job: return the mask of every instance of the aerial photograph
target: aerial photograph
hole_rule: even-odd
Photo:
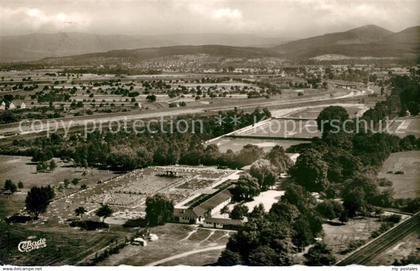
[[[354,270],[367,267],[377,270],[414,271],[420,269],[420,0],[0,0],[0,271],[103,269],[148,269],[162,267],[244,269],[250,266],[274,266],[294,270],[310,270],[317,266],[328,266],[332,270]]]

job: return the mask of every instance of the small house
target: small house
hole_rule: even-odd
[[[217,218],[209,217],[211,218],[206,218],[203,224],[204,227],[222,229],[236,229],[242,226],[243,222],[243,221],[238,219],[222,218]]]
[[[11,110],[16,109],[17,108],[15,104],[14,104],[12,101],[9,105],[8,109]]]

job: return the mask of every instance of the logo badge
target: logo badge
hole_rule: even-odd
[[[18,245],[18,250],[23,253],[26,253],[31,251],[36,250],[47,247],[46,240],[45,238],[42,238],[36,241],[27,240],[25,241],[21,241]]]

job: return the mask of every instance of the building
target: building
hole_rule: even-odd
[[[212,194],[202,194],[192,199],[185,204],[175,206],[174,211],[174,216],[176,221],[180,223],[199,224],[203,225],[206,219],[211,218],[213,214],[220,211],[223,207],[230,203],[232,196],[228,188],[218,191]]]
[[[14,104],[12,101],[9,105],[8,109],[11,110],[16,109],[17,108],[15,104]]]
[[[15,107],[15,108],[26,109],[27,107],[25,103],[24,102],[24,101],[19,100],[15,100],[13,103]]]
[[[5,110],[6,108],[6,104],[3,100],[0,105],[0,110]]]
[[[225,229],[236,229],[242,226],[243,225],[243,221],[238,219],[220,218],[215,218],[209,217],[211,218],[206,218],[203,224],[204,227],[212,228]]]

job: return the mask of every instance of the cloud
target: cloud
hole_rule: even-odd
[[[212,12],[212,16],[214,19],[231,20],[237,21],[242,19],[242,14],[240,10],[238,9],[225,8],[222,8],[215,10]]]
[[[77,31],[85,29],[89,26],[90,22],[89,18],[75,12],[69,13],[59,12],[47,13],[37,8],[27,8],[23,7],[14,9],[0,7],[0,12],[1,16],[0,23],[3,27],[2,29],[7,27],[4,32],[11,34],[15,32],[19,32],[19,30],[24,29],[29,32],[44,31],[69,31],[67,30]]]
[[[0,0],[0,34],[19,34],[33,32],[75,31],[108,34],[150,34],[211,32],[212,33],[251,33],[263,35],[269,33],[277,36],[302,37],[320,34],[328,32],[345,30],[365,24],[376,24],[394,31],[399,31],[407,27],[420,24],[420,0],[354,0],[350,1],[338,0],[21,0],[17,1],[9,0]]]

